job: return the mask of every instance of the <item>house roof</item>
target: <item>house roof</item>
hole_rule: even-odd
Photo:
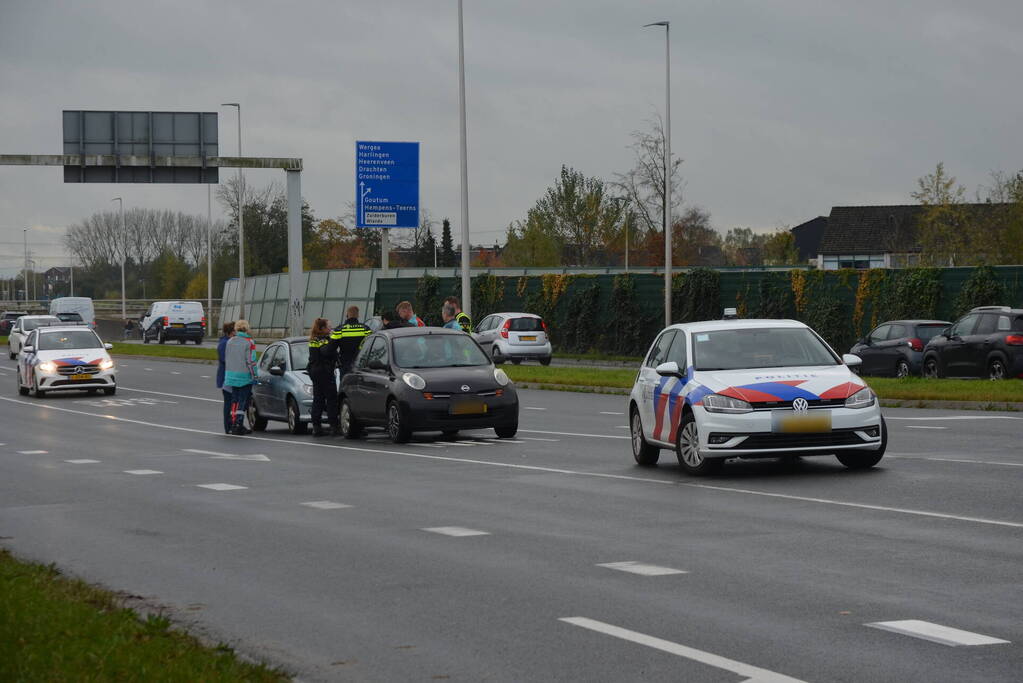
[[[828,223],[828,216],[819,216],[789,229],[794,237],[796,247],[801,261],[816,257],[820,250],[820,245]]]
[[[889,252],[919,252],[920,248],[917,239],[917,223],[925,208],[919,205],[890,205],[886,206],[839,206],[833,207],[827,221],[827,225],[820,243],[819,254],[847,254]]]

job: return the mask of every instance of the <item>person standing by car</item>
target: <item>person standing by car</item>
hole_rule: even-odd
[[[413,326],[403,320],[397,312],[393,311],[384,311],[381,315],[382,329],[396,329]]]
[[[400,318],[410,326],[417,327],[424,327],[426,326],[425,322],[414,313],[411,303],[408,301],[402,301],[397,306],[397,313]]]
[[[309,339],[309,350],[308,373],[312,381],[313,389],[313,400],[311,408],[311,420],[313,427],[313,436],[318,437],[326,436],[327,432],[323,430],[321,419],[325,410],[331,435],[338,435],[338,398],[335,371],[337,363],[337,341],[333,340],[329,322],[326,318],[317,318],[313,323]]]
[[[234,334],[235,323],[231,321],[223,324],[222,335],[218,342],[217,350],[218,362],[216,381],[217,388],[222,390],[223,398],[223,418],[225,434],[230,434],[233,425],[232,416],[232,411],[233,395],[231,389],[224,385],[225,373],[225,360],[226,346],[229,340]]]
[[[454,306],[449,303],[445,303],[442,307],[441,315],[444,322],[442,328],[457,330],[463,330],[463,329],[456,317],[457,312]]]
[[[359,350],[365,338],[373,332],[358,320],[359,308],[355,306],[349,306],[346,311],[346,319],[344,323],[335,328],[330,334],[330,340],[335,342],[337,351],[337,364],[343,376],[350,369]]]
[[[462,330],[467,333],[471,333],[472,327],[472,322],[470,316],[462,312],[459,299],[453,296],[450,296],[445,299],[445,304],[450,304],[453,308],[455,312],[455,319]]]
[[[256,376],[256,357],[255,344],[249,333],[250,328],[247,320],[242,319],[235,322],[235,335],[229,339],[225,347],[225,371],[224,386],[232,389],[232,425],[231,434],[242,435],[252,432],[244,426],[245,416],[252,393],[252,385]]]

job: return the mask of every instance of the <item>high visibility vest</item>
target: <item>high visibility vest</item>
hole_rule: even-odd
[[[472,325],[471,324],[471,319],[468,315],[463,312],[459,312],[456,316],[455,319],[458,323],[464,332],[469,333],[471,332]]]

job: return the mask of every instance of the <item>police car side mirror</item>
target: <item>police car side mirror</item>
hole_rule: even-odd
[[[33,353],[35,349],[31,346],[23,346],[21,350],[25,353],[27,354],[29,353]]]
[[[673,361],[666,362],[659,365],[655,368],[656,374],[667,377],[682,377],[682,373],[677,363]]]
[[[859,366],[862,362],[862,360],[859,356],[852,354],[843,354],[842,359],[843,363],[848,366],[851,367]]]
[[[104,343],[104,349],[108,350],[112,350],[113,348],[113,344],[111,343]]]

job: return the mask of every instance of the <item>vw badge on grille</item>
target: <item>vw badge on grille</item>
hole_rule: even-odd
[[[463,385],[462,384],[461,389],[463,392],[469,392],[471,388],[470,387],[469,385]]]
[[[808,402],[805,398],[800,397],[795,399],[792,403],[792,408],[795,412],[806,413],[809,407]]]

